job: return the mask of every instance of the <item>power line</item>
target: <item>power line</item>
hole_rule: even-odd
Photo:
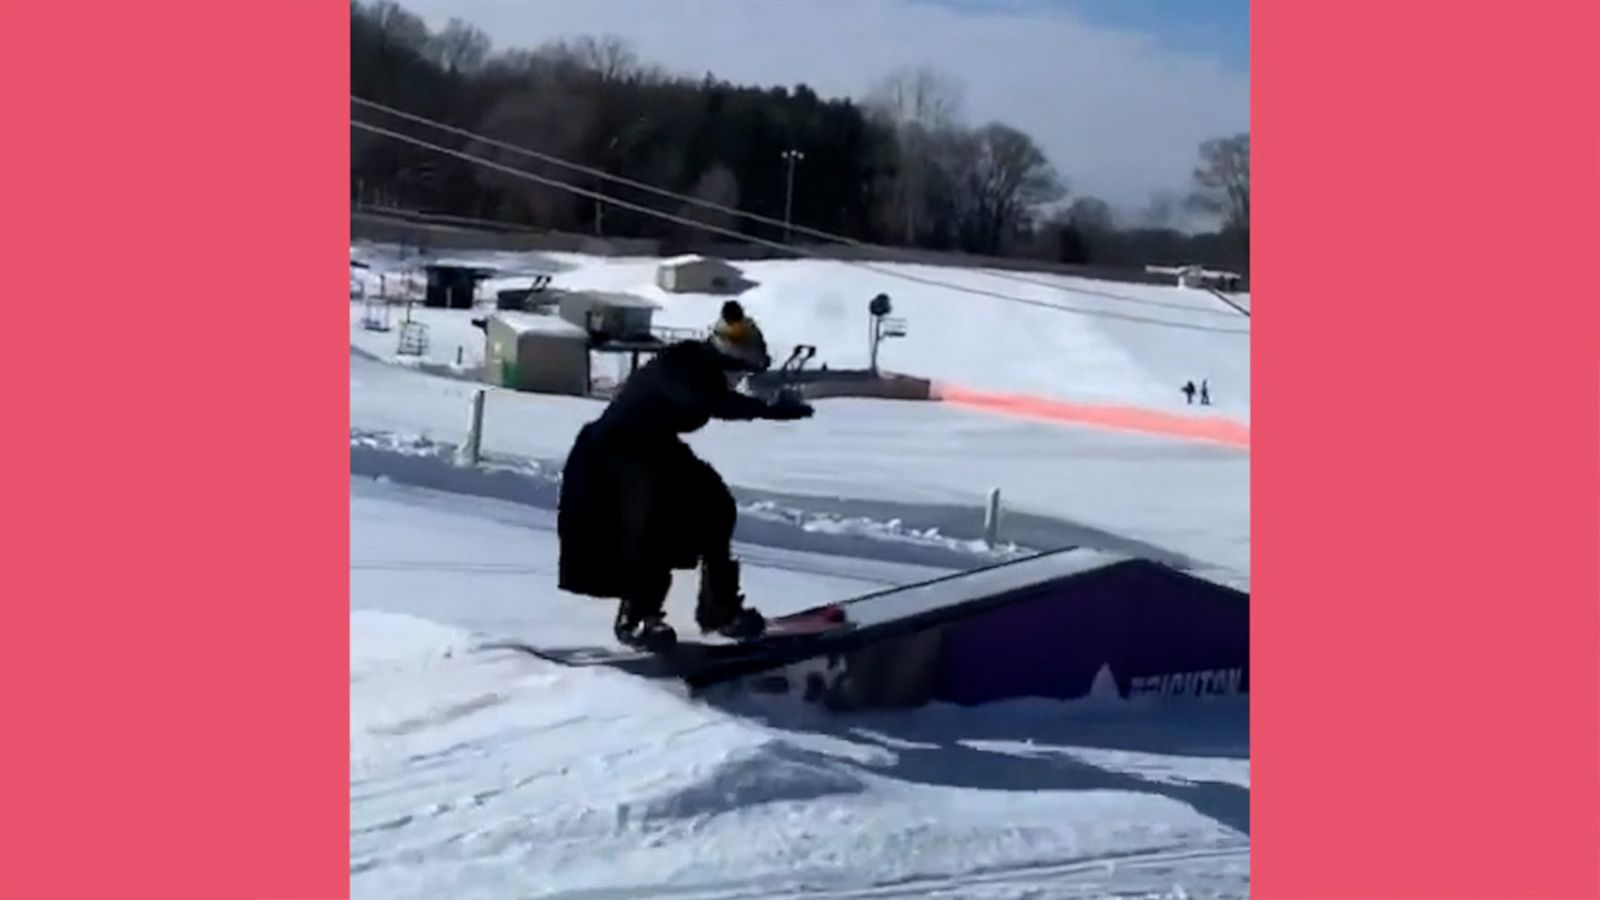
[[[352,120],[353,127],[457,158],[514,176],[685,226],[756,244],[807,259],[838,262],[890,277],[934,287],[1062,312],[1188,330],[1249,336],[1249,331],[1175,322],[1129,314],[1072,307],[929,279],[856,260],[835,260],[791,246],[679,216],[616,198],[553,178],[539,175],[368,123]]]
[[[514,176],[658,218],[810,259],[837,262],[914,283],[1062,312],[1188,330],[1249,336],[1249,331],[1183,323],[1116,312],[1078,308],[925,278],[855,260],[834,260],[799,248],[686,218],[612,197],[576,185],[508,166],[467,153],[367,123],[352,120],[353,127],[461,159]],[[1127,299],[1108,294],[1115,299]]]
[[[917,264],[916,256],[890,247],[880,247],[857,239],[812,228],[663,188],[537,150],[509,143],[475,132],[369,100],[352,94],[351,101],[358,105],[466,138],[485,145],[505,150],[602,180],[620,184],[668,199],[735,216],[790,231],[853,247],[887,251],[900,256],[903,262]],[[978,274],[1000,280],[1131,303],[1178,310],[1230,316],[1221,310],[1201,309],[1093,289],[1074,287],[1004,272],[973,269]]]

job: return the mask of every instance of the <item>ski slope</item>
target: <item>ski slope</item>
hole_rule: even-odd
[[[1005,510],[1056,519],[1157,547],[1224,583],[1249,589],[1249,453],[1238,448],[1012,417],[945,404],[832,399],[819,401],[815,418],[797,423],[713,423],[687,439],[733,486],[782,495],[798,508],[841,500],[981,509],[991,489],[1000,489]],[[912,335],[885,344],[885,366],[966,386],[1147,407],[1170,413],[1233,417],[1247,426],[1249,353],[1248,321],[1205,290],[1096,282],[1031,273],[1019,277],[1113,295],[1116,299],[1068,294],[971,270],[885,265],[884,269],[1111,312],[1128,312],[1223,331],[1192,331],[1056,312],[905,282],[841,263],[808,260],[752,262],[740,267],[755,286],[740,299],[761,322],[773,349],[807,341],[819,346],[819,359],[841,367],[865,362],[866,302],[877,290],[891,291]],[[472,395],[484,385],[392,365],[396,334],[360,328],[361,302],[351,301],[351,427],[460,445],[467,436]],[[715,319],[723,297],[666,294],[653,286],[657,261],[563,254],[455,253],[452,259],[493,268],[507,276],[484,284],[484,291],[525,284],[531,273],[553,273],[556,287],[632,291],[662,304],[657,320],[669,326],[703,327]],[[575,435],[601,408],[599,401],[487,389],[483,450],[558,472]],[[447,373],[458,357],[473,368],[483,353],[483,334],[469,324],[479,312],[414,309],[434,334],[431,362]],[[420,261],[386,245],[352,245],[352,254],[372,267],[351,274],[368,282],[414,268]],[[1215,406],[1184,405],[1177,386],[1206,372],[1233,372],[1210,377]]]
[[[907,320],[909,335],[883,342],[881,367],[971,390],[1020,394],[1064,401],[1140,407],[1168,413],[1225,418],[1248,426],[1250,418],[1249,320],[1206,290],[1105,282],[1056,275],[885,263],[859,264],[818,260],[768,260],[737,264],[756,286],[737,298],[761,325],[777,358],[799,343],[818,347],[814,363],[834,368],[865,368],[869,360],[867,302],[880,292],[891,295],[895,316]],[[497,269],[507,276],[484,283],[485,297],[503,287],[527,286],[527,272],[553,272],[555,287],[629,292],[661,304],[655,322],[667,327],[704,328],[714,321],[725,297],[665,293],[654,284],[659,260],[566,254],[451,253],[452,257]],[[476,366],[484,353],[481,334],[470,328],[470,313],[421,309],[412,312],[436,334],[432,363],[450,366],[460,354],[467,365]],[[410,264],[390,248],[356,244],[351,253],[374,267],[357,275],[374,291],[380,274],[404,272]],[[381,358],[392,358],[396,337],[356,329],[358,310],[352,310],[352,343]],[[1187,405],[1179,389],[1188,381],[1210,381],[1211,406]],[[1089,312],[1086,316],[1030,303]]]
[[[476,649],[484,636],[523,636],[591,643],[607,629],[611,605],[562,594],[553,587],[557,551],[551,513],[496,501],[455,497],[357,479],[351,496],[351,886],[356,898],[647,897],[1229,897],[1247,897],[1249,768],[1243,708],[1230,706],[1151,722],[1086,704],[1008,704],[977,710],[939,709],[836,720],[782,707],[724,708],[686,701],[669,688],[610,671],[567,669],[526,655]],[[774,613],[928,576],[933,570],[741,545],[750,589]],[[668,610],[681,623],[692,605],[693,578],[677,583]]]
[[[557,548],[549,504],[466,497],[357,477],[351,493],[351,877],[354,897],[958,897],[962,898],[1247,897],[1249,768],[1247,710],[1229,704],[1181,717],[1142,718],[1094,704],[1025,703],[826,720],[785,707],[723,707],[690,702],[669,688],[608,671],[565,669],[526,655],[479,649],[487,639],[592,644],[608,640],[613,604],[566,595],[555,588]],[[803,423],[714,423],[686,440],[739,490],[768,500],[740,510],[744,522],[772,514],[759,544],[740,543],[750,601],[776,614],[980,564],[972,536],[927,527],[971,528],[991,487],[1003,492],[1002,541],[1028,515],[1066,527],[1030,533],[1112,537],[1146,546],[1226,583],[1249,589],[1249,452],[1237,448],[1009,417],[945,404],[830,399]],[[833,368],[866,363],[867,299],[888,291],[911,336],[884,344],[883,367],[969,388],[1249,422],[1248,321],[1205,292],[1024,275],[1118,295],[1091,298],[963,270],[902,266],[899,270],[984,290],[1198,326],[1175,328],[1069,314],[914,284],[840,263],[762,262],[743,267],[758,287],[741,297],[777,352],[810,342]],[[351,451],[425,455],[465,442],[477,382],[447,376],[477,367],[484,343],[468,312],[413,309],[431,332],[424,360],[396,358],[397,333],[362,329],[362,302],[351,300]],[[462,491],[493,485],[508,496],[548,489],[580,427],[600,412],[599,401],[487,389],[482,449],[494,463]],[[713,321],[723,298],[664,294],[654,287],[655,261],[544,254],[450,254],[509,272],[556,271],[555,286],[630,291],[660,302],[659,325],[700,328]],[[367,283],[410,266],[390,247],[351,247],[374,268],[351,273]],[[693,574],[677,578],[667,609],[679,627],[692,620]],[[1209,378],[1216,406],[1185,407],[1178,386]],[[853,546],[824,554],[808,536],[818,525]],[[910,546],[939,549],[944,564],[910,564]],[[527,283],[511,275],[485,285],[486,292]]]
[[[1065,520],[1149,544],[1186,558],[1221,581],[1249,587],[1249,455],[1233,449],[1095,429],[1013,419],[939,404],[832,399],[819,401],[815,417],[801,422],[712,423],[686,440],[733,485],[789,495],[796,507],[837,498],[912,504],[950,504],[980,509],[991,488],[1000,488],[1006,509]],[[425,375],[353,354],[351,362],[351,425],[356,428],[462,444],[468,434],[472,397],[482,384]],[[558,472],[578,430],[603,408],[599,401],[488,389],[483,439],[485,452],[532,461]]]

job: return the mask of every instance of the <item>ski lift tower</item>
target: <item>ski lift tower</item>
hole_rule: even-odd
[[[889,295],[880,293],[869,303],[869,311],[871,315],[870,332],[870,369],[875,375],[878,371],[878,360],[879,346],[884,338],[906,336],[907,332],[906,321],[902,318],[891,318],[892,306]]]
[[[415,305],[415,299],[405,298],[405,316],[402,322],[398,338],[397,354],[403,356],[424,357],[428,354],[429,336],[427,323],[412,319],[412,310]]]

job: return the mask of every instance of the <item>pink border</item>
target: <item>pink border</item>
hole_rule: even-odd
[[[1600,265],[1600,4],[1589,0],[1258,0],[1253,7],[1253,167],[1262,188],[1253,211],[1252,700],[1253,894],[1269,898],[1592,898],[1600,896],[1600,517],[1600,377]]]
[[[347,240],[349,29],[346,5],[334,2],[90,2],[2,0],[0,13],[0,501],[0,898],[322,898],[348,895],[348,453]]]

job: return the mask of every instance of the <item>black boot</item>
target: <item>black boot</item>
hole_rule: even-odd
[[[654,611],[638,614],[630,610],[630,605],[625,601],[620,604],[614,627],[614,634],[618,641],[626,646],[651,652],[661,652],[672,648],[676,643],[676,634],[673,628],[666,623],[663,614]]]
[[[748,640],[761,636],[766,630],[766,620],[757,610],[744,606],[744,599],[739,586],[739,564],[732,560],[707,561],[702,564],[698,599],[697,622],[703,633],[713,633],[737,640]]]

